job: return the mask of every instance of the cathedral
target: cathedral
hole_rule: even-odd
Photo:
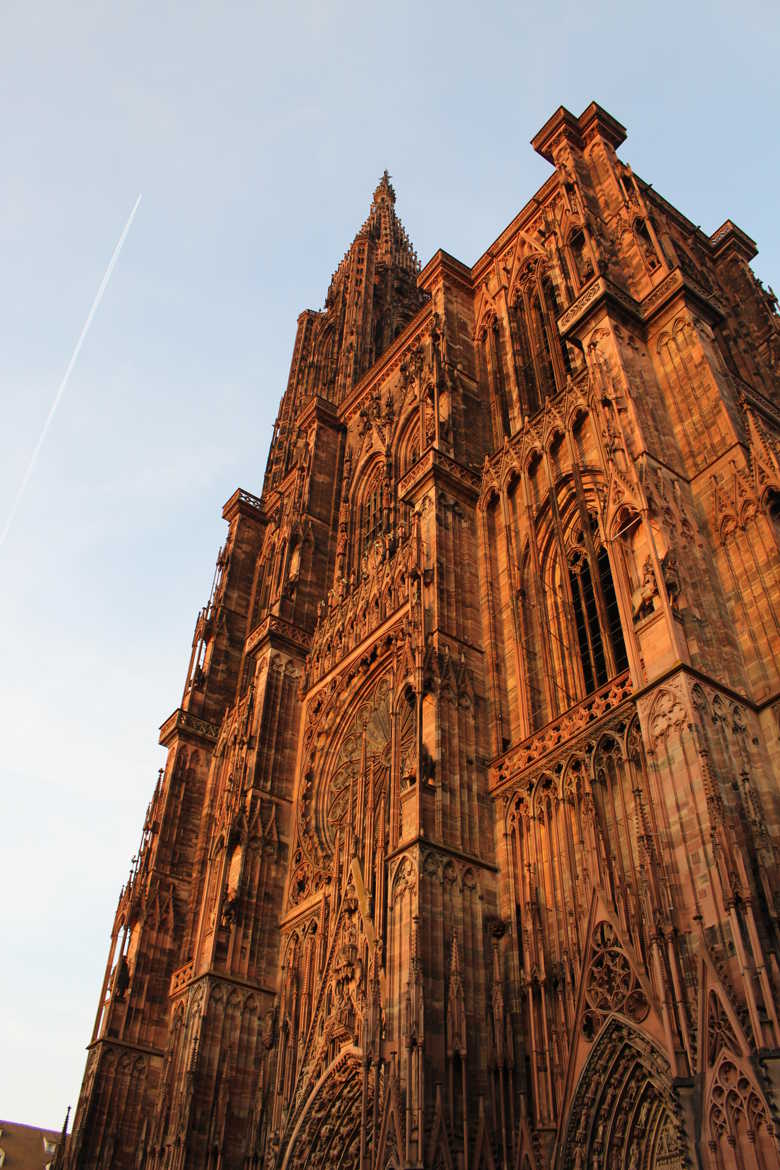
[[[260,495],[238,488],[223,507],[227,531],[208,600],[197,618],[182,699],[159,731],[168,758],[152,796],[129,879],[120,894],[67,1160],[69,1170],[771,1170],[780,1168],[780,319],[775,296],[750,271],[756,244],[729,219],[708,237],[617,156],[627,131],[595,102],[578,117],[561,106],[531,141],[550,166],[549,178],[471,268],[441,250],[422,268],[398,216],[388,173],[377,184],[367,217],[334,274],[322,309],[302,312]]]

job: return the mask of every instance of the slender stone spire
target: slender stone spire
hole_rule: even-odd
[[[295,443],[295,420],[306,400],[315,394],[339,404],[400,332],[424,302],[426,296],[416,286],[420,267],[417,255],[395,210],[396,195],[386,169],[374,191],[369,213],[334,273],[321,311],[307,310],[300,316],[287,390],[281,404],[266,474],[266,487],[278,482],[289,467]]]

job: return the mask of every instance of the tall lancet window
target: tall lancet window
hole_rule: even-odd
[[[547,330],[547,319],[546,307],[540,293],[536,293],[531,300],[532,335],[534,348],[534,357],[541,400],[554,396],[556,389],[556,383],[551,350]]]
[[[500,324],[496,316],[491,316],[482,326],[478,335],[478,353],[484,381],[488,391],[492,424],[493,440],[495,446],[501,445],[504,437],[510,435],[514,429],[510,413],[510,404],[508,398],[507,373],[505,366],[504,338]]]
[[[517,376],[522,413],[529,416],[535,414],[541,405],[536,375],[532,355],[526,315],[523,310],[522,297],[519,297],[515,305],[514,323],[515,327],[515,349]]]
[[[378,467],[370,476],[361,495],[358,513],[358,537],[357,542],[358,566],[375,541],[383,535],[383,482]]]
[[[536,262],[521,279],[513,297],[510,318],[516,376],[522,413],[530,417],[543,405],[544,401],[566,386],[567,377],[575,372],[567,343],[561,339],[557,323],[563,308],[557,288],[550,272],[542,269]]]
[[[568,571],[577,644],[586,694],[592,692],[605,684],[613,676],[627,669],[628,663],[622,632],[617,601],[606,547],[600,542],[595,523],[592,517],[590,538],[581,530],[569,557]]]

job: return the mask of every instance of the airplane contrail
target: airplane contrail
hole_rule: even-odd
[[[60,383],[12,505],[0,538],[0,547],[4,543],[9,531],[22,497],[33,471],[50,425],[64,392],[86,336],[103,296],[141,200],[142,196],[139,194],[113,252],[69,361],[63,377]]]

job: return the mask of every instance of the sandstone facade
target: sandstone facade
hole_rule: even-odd
[[[593,1167],[599,1170],[778,1170],[775,1112],[780,1104],[780,851],[779,321],[774,297],[750,272],[755,244],[729,220],[708,238],[616,157],[625,129],[594,103],[578,119],[561,107],[532,142],[553,168],[550,178],[471,269],[441,251],[420,271],[384,174],[365,222],[334,276],[322,311],[303,312],[260,497],[238,489],[223,509],[228,528],[210,597],[197,622],[182,702],[160,729],[169,758],[152,797],[132,878],[122,892],[67,1163],[74,1168],[269,1170],[544,1170]]]

